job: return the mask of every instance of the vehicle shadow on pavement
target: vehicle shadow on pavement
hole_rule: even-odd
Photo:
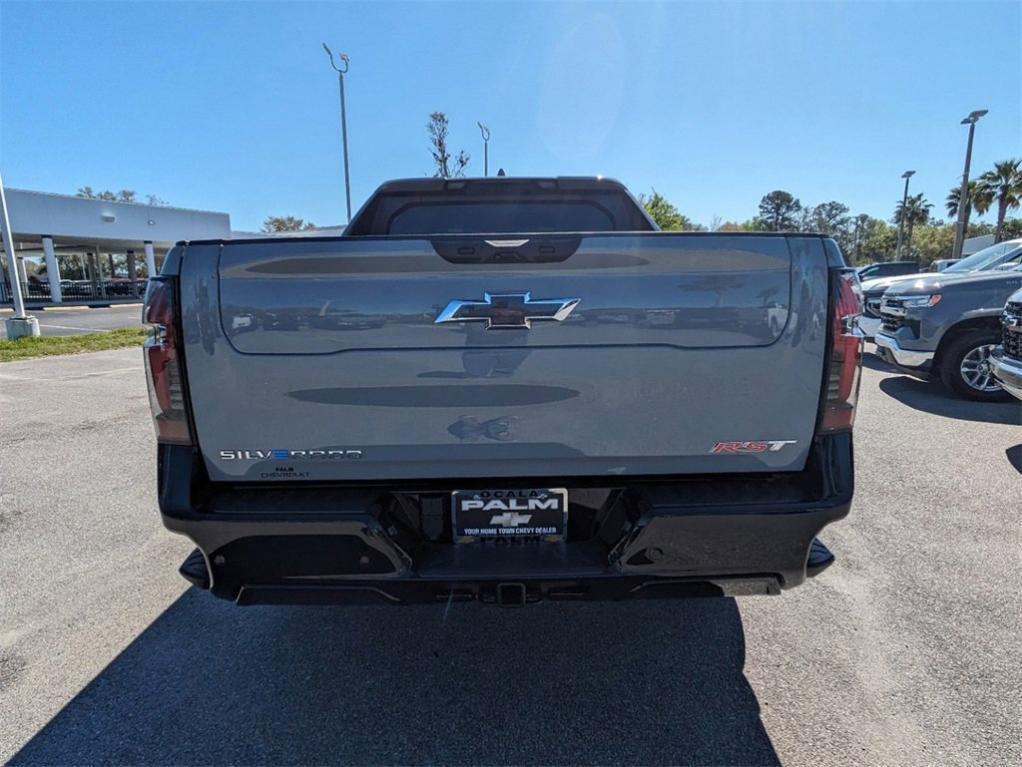
[[[906,376],[891,376],[880,381],[879,386],[883,392],[912,408],[935,415],[963,420],[1010,425],[1022,425],[1022,407],[1017,399],[1006,402],[979,402],[963,399],[951,394],[938,383],[922,381]]]
[[[102,763],[391,764],[780,764],[759,717],[759,704],[743,673],[745,650],[741,619],[734,599],[655,601],[614,604],[541,604],[518,610],[467,604],[433,607],[362,608],[284,607],[237,608],[192,588],[175,602],[16,754],[10,764]]]
[[[1022,444],[1019,444],[1007,449],[1005,452],[1010,465],[1018,472],[1022,475]]]
[[[862,355],[862,365],[866,368],[883,372],[895,372],[895,368],[887,363],[880,357],[874,353],[866,351]]]

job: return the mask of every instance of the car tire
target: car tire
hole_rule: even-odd
[[[942,353],[939,368],[939,377],[943,384],[954,393],[961,397],[977,401],[1007,401],[1011,396],[998,386],[986,366],[986,359],[992,349],[1000,340],[1000,334],[994,329],[976,329],[965,333],[954,339]]]

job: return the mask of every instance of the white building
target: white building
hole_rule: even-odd
[[[6,192],[18,276],[28,305],[56,302],[95,303],[137,299],[144,290],[144,280],[156,271],[168,249],[179,240],[231,237],[229,214],[135,203],[116,202],[8,188]],[[5,262],[0,287],[0,304],[11,302],[12,266]],[[33,261],[31,271],[25,259]]]

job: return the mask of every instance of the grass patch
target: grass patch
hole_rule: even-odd
[[[0,363],[36,357],[72,354],[113,349],[141,345],[145,337],[146,332],[143,328],[134,327],[72,336],[46,336],[21,338],[16,340],[0,339]]]

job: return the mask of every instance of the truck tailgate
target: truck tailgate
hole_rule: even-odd
[[[651,233],[576,235],[567,247],[563,235],[527,235],[533,252],[556,252],[555,260],[474,262],[464,254],[489,247],[482,238],[341,238],[225,242],[188,245],[181,262],[181,294],[187,380],[199,445],[212,479],[253,481],[535,477],[801,470],[814,432],[826,344],[827,266],[821,240],[811,237]],[[714,446],[750,442],[738,451]],[[468,303],[456,312],[451,301]]]

